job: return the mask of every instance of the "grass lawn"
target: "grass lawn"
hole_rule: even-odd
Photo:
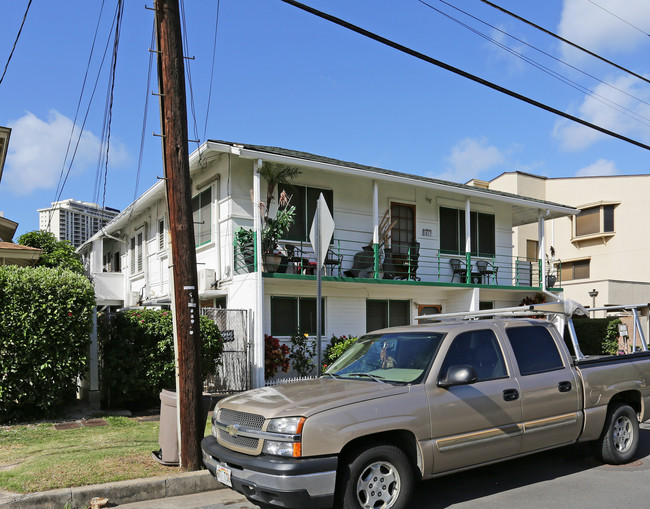
[[[179,468],[162,466],[152,458],[151,452],[158,449],[159,422],[141,422],[134,418],[118,417],[103,417],[110,425],[62,430],[55,429],[53,423],[0,427],[0,489],[20,493],[26,493],[108,482],[173,474],[178,472]],[[210,433],[209,418],[204,433]]]

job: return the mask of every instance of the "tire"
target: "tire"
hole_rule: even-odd
[[[390,445],[381,445],[359,450],[344,469],[341,482],[339,486],[342,494],[343,509],[406,509],[414,488],[414,476],[413,469],[406,455],[397,447]]]
[[[607,415],[603,432],[597,443],[597,453],[602,461],[609,464],[618,465],[631,462],[636,452],[639,441],[639,425],[636,412],[628,404],[620,403],[611,407]]]

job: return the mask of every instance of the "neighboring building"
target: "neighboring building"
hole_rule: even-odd
[[[68,199],[52,203],[50,208],[39,209],[39,229],[52,232],[60,240],[68,240],[76,249],[96,233],[118,214],[119,210],[107,207],[103,208],[96,204]]]
[[[4,217],[2,212],[0,212],[0,265],[7,265],[28,266],[35,265],[42,255],[42,250],[35,248],[20,245],[13,243],[13,237],[19,224]]]
[[[544,260],[519,259],[513,251],[513,228],[534,223],[539,244],[544,245],[543,217],[560,218],[577,213],[574,208],[543,200],[367,166],[280,148],[208,141],[190,156],[200,305],[247,311],[253,346],[253,387],[263,384],[264,333],[286,340],[298,330],[315,335],[317,277],[313,272],[314,254],[308,239],[316,200],[322,192],[330,208],[335,226],[327,275],[322,277],[323,344],[333,335],[357,334],[387,326],[417,323],[417,315],[517,305],[525,298],[545,291]],[[169,227],[164,182],[160,180],[79,249],[95,287],[98,306],[170,306],[170,289]],[[285,188],[297,210],[295,224],[279,245],[280,269],[275,272],[262,272],[262,264],[247,266],[240,249],[235,247],[234,236],[240,227],[252,228],[259,210],[250,198],[257,195],[265,203],[266,184],[258,173],[263,161],[298,167],[302,173]],[[274,216],[282,186],[275,190],[270,215]],[[561,292],[546,292],[547,299],[561,298]]]
[[[588,307],[610,305],[646,304],[650,301],[650,264],[646,263],[650,256],[650,226],[643,219],[650,211],[647,198],[650,194],[650,175],[626,175],[558,178],[548,178],[521,172],[507,172],[489,182],[489,189],[511,192],[544,200],[548,199],[570,204],[580,211],[579,215],[546,219],[546,255],[549,260],[549,273],[557,278],[556,285],[562,287],[565,297],[575,300]],[[538,257],[537,228],[526,225],[515,229],[514,239],[515,253],[522,257]],[[594,289],[597,293],[594,301]]]

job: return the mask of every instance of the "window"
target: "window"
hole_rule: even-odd
[[[317,323],[316,310],[316,298],[304,297],[271,297],[271,334],[275,336],[292,336],[298,332],[303,333],[316,334]],[[321,300],[321,332],[325,332],[325,299]]]
[[[161,254],[164,252],[165,248],[165,224],[164,219],[160,219],[158,222],[158,249]]]
[[[120,252],[118,251],[119,252],[115,252],[113,256],[114,256],[113,271],[116,272],[121,272],[120,259]]]
[[[527,239],[526,242],[526,257],[527,261],[531,261],[535,262],[538,260],[539,248],[539,244],[537,240],[533,240]]]
[[[367,332],[388,327],[407,325],[411,323],[410,310],[410,301],[406,300],[376,300],[368,299],[366,302],[366,330]]]
[[[575,216],[575,236],[581,236],[614,233],[614,212],[615,204],[604,204],[596,206],[582,209],[579,215]]]
[[[285,184],[277,186],[279,195],[284,191],[291,197],[290,206],[295,206],[295,220],[286,236],[286,240],[303,241],[309,240],[309,232],[315,215],[317,202],[321,192],[324,197],[331,214],[333,215],[334,211],[333,202],[333,190],[315,188]]]
[[[211,226],[212,222],[211,215],[212,191],[211,187],[208,187],[207,189],[196,196],[192,200],[192,207],[194,227],[195,244],[197,247],[209,243],[211,240]]]
[[[429,315],[440,314],[442,311],[442,306],[434,304],[432,305],[418,305],[418,316],[425,315]],[[421,319],[416,322],[420,324],[433,323],[439,322],[433,318],[428,318],[426,319]]]
[[[391,222],[396,222],[390,232],[392,253],[397,253],[408,254],[409,250],[409,246],[415,239],[415,206],[396,203],[391,203]]]
[[[512,327],[505,329],[511,345],[522,376],[563,369],[564,365],[561,357],[554,340],[549,331],[544,327],[535,326],[531,327]]]
[[[457,254],[465,254],[465,211],[459,209],[440,207],[440,244],[442,252]],[[471,254],[481,256],[495,256],[495,215],[471,211],[470,215],[471,237]]]
[[[141,232],[135,236],[131,238],[130,247],[130,274],[132,275],[143,272],[143,255],[142,251],[143,245],[143,233]]]
[[[583,260],[578,260],[561,263],[561,282],[578,279],[588,279],[590,276],[590,259],[585,259]]]
[[[507,373],[503,356],[497,340],[493,331],[488,329],[464,332],[458,335],[454,340],[448,351],[441,367],[440,378],[445,378],[450,367],[456,365],[471,365],[475,370],[478,376],[478,382],[482,381],[506,377]]]

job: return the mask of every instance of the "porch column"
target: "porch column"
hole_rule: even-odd
[[[373,181],[373,244],[379,244],[379,220],[378,191],[378,186],[377,181]]]
[[[465,219],[465,246],[467,270],[466,273],[466,282],[471,282],[471,226],[471,202],[469,197],[466,198]]]
[[[262,271],[262,252],[261,248],[262,242],[261,236],[262,230],[262,225],[260,205],[260,196],[261,182],[260,169],[262,165],[262,160],[258,159],[254,164],[254,171],[253,194],[254,208],[253,212],[254,220],[254,229],[256,237],[256,250],[255,259],[256,263],[255,280],[255,303],[253,307],[253,358],[251,374],[251,380],[253,388],[264,387],[264,345],[263,322],[263,313],[264,297]]]
[[[539,210],[538,213],[538,237],[539,241],[538,246],[538,257],[541,261],[540,270],[541,288],[544,293],[546,290],[546,262],[545,255],[546,251],[545,244],[545,217],[549,211]]]

